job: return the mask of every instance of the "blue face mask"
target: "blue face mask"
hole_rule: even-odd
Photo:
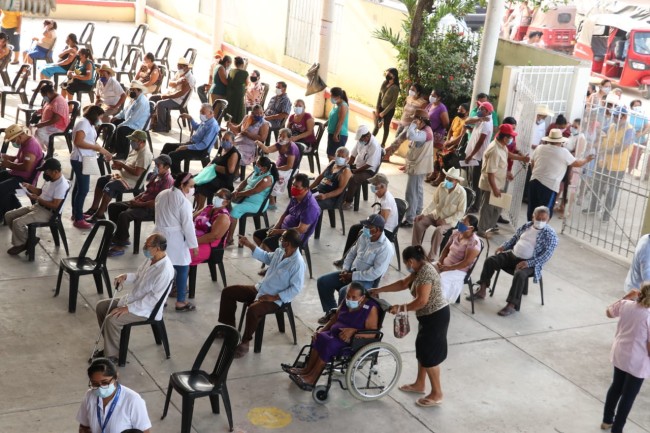
[[[450,180],[445,180],[445,182],[443,184],[444,188],[448,189],[449,190],[453,188],[454,186],[453,182],[449,181]]]
[[[260,173],[260,169],[259,167],[255,165],[254,168],[253,166],[254,172],[255,174],[259,174]]]
[[[371,236],[370,229],[367,227],[363,227],[362,232],[363,236],[365,236],[367,238],[371,238]]]
[[[102,84],[106,84],[108,80],[108,78],[106,77],[100,77],[100,79],[99,79]]]
[[[335,160],[336,165],[338,166],[342,166],[346,165],[346,158],[342,157],[336,157]],[[372,188],[374,186],[371,186],[371,190]]]
[[[116,388],[115,383],[112,383],[106,386],[101,386],[97,389],[93,390],[96,396],[103,399],[108,397],[114,393]]]
[[[221,146],[226,151],[231,149],[233,145],[231,141],[222,141]]]
[[[375,185],[370,185],[370,190],[373,194],[376,193],[377,190]]]
[[[153,257],[152,253],[148,250],[150,249],[143,249],[143,255],[148,259],[152,259]]]
[[[461,233],[463,233],[467,231],[468,230],[468,226],[461,222],[459,222],[457,226],[457,230]]]
[[[506,140],[506,145],[508,145],[512,144],[512,143],[514,139],[511,137]]]
[[[253,118],[256,122],[258,122],[262,120],[263,120],[263,116],[259,115],[254,115]]]
[[[406,267],[408,272],[411,273],[415,273],[415,270],[409,266],[407,265]]]
[[[349,310],[350,309],[355,309],[359,307],[360,301],[356,300],[352,300],[346,299],[346,304]]]

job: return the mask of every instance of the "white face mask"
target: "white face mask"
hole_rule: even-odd
[[[297,105],[294,109],[294,112],[298,115],[302,114],[304,111],[304,107],[298,106]]]
[[[275,91],[276,95],[278,95],[278,96],[282,94],[282,89],[278,88],[276,88]]]
[[[208,120],[208,116],[203,114],[200,114],[200,118],[201,122],[206,122]]]
[[[193,197],[195,192],[195,188],[193,187],[192,186],[186,194],[185,194],[188,199],[192,198]]]
[[[438,98],[434,97],[435,96],[430,96],[429,98],[429,102],[432,103],[432,104],[437,102]]]
[[[416,92],[412,90],[409,90],[408,94],[410,97],[414,97],[416,96]]]
[[[605,94],[607,94],[611,91],[611,87],[603,87],[602,90]]]
[[[216,195],[213,199],[213,205],[215,208],[219,208],[223,206],[223,199],[217,196]]]
[[[535,220],[533,223],[534,228],[540,230],[541,230],[546,226],[547,222],[545,221],[539,221]]]

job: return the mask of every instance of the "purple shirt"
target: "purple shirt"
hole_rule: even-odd
[[[33,154],[36,158],[36,162],[31,172],[16,170],[15,169],[9,170],[11,175],[21,178],[30,183],[34,177],[36,170],[43,158],[43,152],[41,147],[36,138],[30,137],[24,145],[20,146],[14,162],[19,164],[23,162],[26,154]]]
[[[446,130],[441,121],[441,114],[447,112],[447,107],[443,103],[439,103],[436,107],[431,104],[427,107],[427,111],[429,116],[432,132],[446,135]]]
[[[638,378],[650,378],[650,359],[647,346],[650,341],[650,309],[642,306],[635,301],[627,300],[619,300],[607,308],[612,317],[620,317],[611,351],[611,360],[614,366]]]
[[[276,161],[276,166],[279,167],[286,165],[288,157],[293,154],[294,158],[293,169],[298,168],[300,164],[300,151],[297,144],[293,142],[290,142],[287,152],[283,154],[279,151],[280,145],[276,144],[278,151],[279,155]]]
[[[281,229],[297,228],[301,224],[308,224],[309,228],[305,233],[301,235],[301,239],[304,244],[315,230],[316,223],[320,215],[320,208],[317,202],[310,192],[308,192],[300,203],[296,198],[292,197],[285,213],[286,215],[281,225]]]

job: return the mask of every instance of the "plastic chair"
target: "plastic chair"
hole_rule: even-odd
[[[51,80],[41,80],[37,86],[34,90],[30,99],[28,103],[18,105],[17,108],[15,122],[18,123],[19,117],[21,111],[25,113],[25,125],[29,125],[30,120],[34,112],[41,108],[43,104],[42,99],[40,104],[36,105],[36,100],[40,93],[41,88],[46,84],[53,84]]]
[[[466,195],[466,213],[473,205],[476,199],[476,193],[470,187],[464,186],[463,187],[464,191],[465,189]]]
[[[176,390],[182,397],[182,418],[181,433],[190,433],[195,399],[209,396],[213,413],[219,414],[219,396],[222,397],[229,425],[229,431],[233,431],[233,422],[231,404],[226,382],[229,370],[233,360],[236,347],[240,344],[241,338],[239,333],[235,328],[225,325],[216,325],[201,348],[192,367],[189,371],[171,373],[165,403],[164,410],[161,419],[166,418],[171,398],[172,390]],[[213,345],[218,338],[223,338],[223,343],[214,367],[211,373],[201,370],[201,366]]]
[[[301,245],[300,250],[302,251],[300,252],[305,254],[305,258],[308,266],[309,274],[310,279],[313,279],[312,264],[311,259],[311,255],[308,243],[309,239],[309,238]]]
[[[12,83],[8,73],[8,67],[11,61],[12,57],[11,55],[6,55],[0,62],[0,77],[4,86],[8,86]],[[12,52],[14,48],[13,45],[8,44],[9,51]]]
[[[48,143],[48,149],[46,158],[52,158],[54,151],[54,141],[56,137],[62,136],[65,138],[66,142],[69,152],[72,152],[72,131],[75,125],[76,120],[80,113],[80,103],[77,101],[68,101],[69,110],[70,118],[67,126],[65,130],[61,132],[56,132],[50,135]]]
[[[319,122],[315,122],[314,127],[316,130],[315,138],[316,136],[316,141],[313,147],[308,151],[304,152],[304,156],[307,156],[311,173],[314,173],[314,161],[318,169],[318,173],[321,174],[320,157],[319,159],[318,149],[324,133],[327,129],[328,122],[326,121],[325,123]]]
[[[489,292],[491,297],[493,296],[501,269],[499,269],[496,273],[493,284]],[[544,303],[543,282],[543,278],[540,274],[540,278],[538,282],[540,288],[541,304],[543,307]],[[523,292],[524,296],[528,294],[528,289],[527,284]],[[504,269],[504,273],[505,272],[511,275],[514,275],[514,273]],[[534,277],[534,274],[532,274],[527,278],[529,279]]]
[[[126,57],[122,62],[121,68],[115,70],[116,78],[118,82],[121,82],[122,76],[127,75],[129,83],[135,79],[136,68],[141,59],[143,55],[141,50],[137,47],[133,47],[129,49]]]
[[[20,97],[22,104],[28,104],[28,99],[25,88],[29,77],[31,66],[32,65],[22,64],[18,70],[10,86],[1,86],[0,89],[1,96],[0,97],[0,117],[4,118],[7,99],[7,95],[17,95]]]
[[[188,48],[183,56],[188,62],[190,64],[194,65],[196,60],[197,54],[197,50],[193,48]]]
[[[169,54],[172,42],[172,39],[168,37],[164,37],[161,41],[158,47],[155,52],[154,57],[154,61],[162,65],[166,68],[165,71],[168,72],[170,71],[169,58]],[[163,79],[166,74],[161,74]],[[162,78],[161,81],[162,84]]]
[[[275,314],[278,326],[279,333],[285,333],[285,328],[284,315],[286,312],[292,332],[293,340],[293,344],[297,346],[297,337],[296,332],[295,319],[290,301],[287,303],[283,303],[276,312],[270,314]],[[260,320],[254,335],[254,353],[260,353],[262,345],[265,325],[265,315]],[[249,305],[250,304],[244,303],[242,309],[238,329],[241,332],[246,312]]]
[[[76,310],[76,303],[80,276],[92,274],[94,278],[98,294],[103,294],[102,280],[102,276],[106,285],[109,297],[112,297],[111,283],[106,264],[108,254],[111,243],[111,239],[116,228],[115,224],[108,220],[99,220],[93,227],[84,243],[79,256],[71,258],[65,258],[61,259],[54,297],[59,295],[63,275],[64,271],[70,275],[70,283],[69,304],[68,311],[73,314]],[[94,260],[86,257],[88,250],[95,240],[100,228],[104,230]]]
[[[108,62],[112,68],[117,68],[117,52],[120,42],[120,38],[116,36],[112,36],[106,46],[101,57],[96,59],[95,62],[100,65],[103,62]]]
[[[151,120],[154,114],[155,110],[155,102],[149,101],[150,111],[150,116],[148,117],[142,130],[146,133],[147,137],[147,141],[151,152],[153,155],[153,149],[151,136],[150,132],[151,128]]]
[[[140,242],[141,232],[141,228],[142,222],[153,222],[156,220],[152,217],[153,218],[146,218],[139,220],[133,220],[133,232],[134,236],[133,247],[133,254],[139,254]]]
[[[342,192],[337,196],[337,200],[333,208],[327,209],[322,210],[318,220],[314,235],[314,239],[319,239],[322,225],[322,221],[324,217],[324,212],[322,211],[327,211],[329,216],[330,226],[335,229],[336,225],[336,210],[338,210],[341,222],[342,230],[342,235],[345,236],[345,220],[343,208],[344,200],[347,193],[347,185]]]
[[[143,56],[145,52],[144,42],[149,26],[146,24],[140,24],[136,29],[131,39],[130,43],[122,45],[121,58],[124,59],[125,51],[129,51],[133,48],[138,49]]]
[[[484,249],[485,245],[483,239],[479,238],[480,244],[481,246],[479,254],[468,270],[464,280],[464,284],[467,284],[471,295],[473,292],[473,283],[471,275]],[[474,302],[474,296],[470,296],[471,308],[473,315],[475,313]],[[456,303],[460,303],[461,294],[456,301]],[[454,229],[449,229],[452,230]]]
[[[125,366],[128,353],[128,349],[130,338],[131,328],[135,326],[150,325],[157,345],[162,345],[165,351],[166,359],[170,358],[169,342],[163,317],[159,320],[155,319],[163,304],[166,300],[171,289],[173,281],[172,279],[156,304],[148,319],[144,321],[127,324],[122,326],[120,337],[118,364],[121,368]]]
[[[298,162],[294,164],[294,168],[292,168],[290,175],[287,181],[287,185],[286,187],[288,198],[291,199],[291,189],[295,175],[299,172],[300,166],[304,153],[304,152],[307,147],[304,143],[298,142],[296,144],[299,150]]]
[[[39,242],[39,238],[36,237],[36,230],[40,227],[49,227],[55,245],[58,249],[62,241],[67,256],[69,256],[69,250],[65,230],[61,218],[62,210],[71,187],[69,187],[65,194],[63,199],[53,214],[48,222],[40,223],[31,223],[27,225],[28,232],[27,247],[26,253],[29,261],[33,262],[35,259],[35,250],[36,246]],[[38,173],[33,180],[32,184],[36,183],[38,179]]]
[[[261,83],[262,87],[262,92],[260,101],[260,105],[261,105],[263,109],[265,106],[267,97],[269,92],[270,86],[268,83]]]
[[[201,161],[203,167],[207,166],[210,162],[210,153],[213,148],[218,146],[219,135],[218,132],[212,140],[212,144],[200,154],[192,156],[188,156],[183,159],[184,167],[184,172],[189,172],[190,164],[191,161]],[[217,115],[223,116],[228,103],[226,100],[219,99],[215,101],[213,105],[215,120],[218,124]],[[183,143],[182,138],[183,127],[182,126],[182,119],[179,117],[177,121],[180,131],[179,143]]]
[[[228,101],[223,99],[217,99],[213,102],[212,107],[215,119],[220,127],[221,123],[226,113],[226,109],[228,105]]]
[[[93,37],[95,28],[95,24],[92,22],[86,23],[86,25],[80,37],[78,45],[80,48],[84,48],[88,49],[93,54],[92,41]]]
[[[118,202],[123,200],[123,194],[129,193],[133,195],[134,197],[138,195],[143,192],[143,185],[150,171],[151,163],[150,166],[146,168],[136,181],[136,183],[132,189],[129,189],[122,192],[116,192],[115,199]]]
[[[53,53],[54,47],[56,44],[56,37],[53,42],[52,47],[46,54],[46,55],[45,59],[32,59],[33,62],[32,69],[33,80],[36,81],[36,77],[37,65],[39,61],[45,61],[47,65],[48,64],[54,63],[53,57]]]
[[[184,97],[180,106],[176,107],[169,108],[169,110],[170,116],[172,111],[179,111],[181,115],[182,114],[186,114],[188,113],[187,106],[190,98],[194,90],[195,89],[191,88]],[[184,119],[181,120],[184,126],[187,124],[185,120]]]
[[[275,186],[275,180],[271,186],[267,195],[264,199],[259,208],[257,212],[253,213],[246,213],[241,216],[239,220],[239,236],[245,236],[246,220],[248,217],[252,217],[254,221],[255,228],[260,230],[261,226],[260,216],[264,218],[265,226],[270,227],[267,211],[263,209],[265,209],[268,202],[274,186]],[[242,248],[242,245],[237,247]]]
[[[106,148],[109,143],[111,143],[112,137],[115,132],[116,128],[115,124],[109,123],[102,123],[98,129],[98,138],[102,137],[102,147]],[[111,167],[109,162],[104,159],[103,154],[98,153],[97,160],[98,158],[98,165],[100,170],[101,176],[111,173]]]
[[[398,223],[393,232],[393,239],[390,241],[393,242],[395,247],[395,253],[397,260],[397,267],[398,271],[401,271],[401,266],[400,251],[398,237],[398,232],[400,227]],[[406,212],[409,208],[409,204],[405,200],[398,198],[395,199],[398,211],[398,221],[402,221]]]
[[[224,252],[227,236],[227,232],[219,246],[211,249],[210,257],[202,263],[207,263],[208,265],[212,281],[216,282],[217,278],[216,267],[218,266],[223,283],[223,287],[227,287],[225,268],[223,262]],[[189,286],[188,297],[193,300],[195,296],[196,279],[197,275],[197,265],[191,265],[189,269]]]
[[[363,197],[364,201],[368,201],[368,180],[362,182],[359,188],[356,192],[354,199],[353,207],[354,211],[359,211],[360,197],[361,193],[363,193]],[[382,148],[380,163],[376,171],[372,172],[372,176],[380,172],[381,166],[383,162],[384,156],[384,151]],[[399,265],[399,259],[398,262]]]

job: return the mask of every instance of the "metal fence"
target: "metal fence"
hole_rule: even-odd
[[[285,54],[289,56],[307,63],[314,61],[317,57],[317,53],[319,41],[319,30],[321,11],[321,3],[313,0],[289,0],[287,19],[287,28],[285,46]]]

